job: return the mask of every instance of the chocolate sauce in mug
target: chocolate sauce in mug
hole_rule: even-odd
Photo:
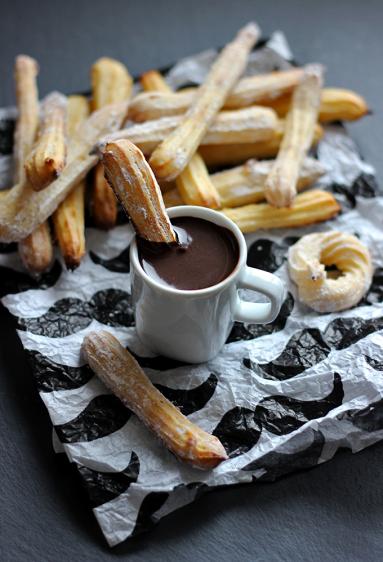
[[[239,258],[239,248],[236,238],[230,230],[203,219],[192,217],[177,217],[171,221],[177,234],[179,243],[172,245],[156,244],[150,243],[141,238],[136,239],[140,263],[146,273],[156,281],[174,288],[184,290],[194,290],[206,288],[217,284],[230,275],[236,266]]]

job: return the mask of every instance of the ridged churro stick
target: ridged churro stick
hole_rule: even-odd
[[[56,236],[63,258],[68,269],[75,269],[80,263],[82,258],[85,253],[85,234],[84,229],[85,225],[84,212],[85,180],[82,180],[69,194],[66,198],[59,206],[52,217]],[[83,96],[74,95],[68,97],[68,133],[69,141],[75,134],[79,124],[85,120],[89,114],[89,101]]]
[[[19,241],[26,237],[52,214],[69,193],[85,176],[88,172],[98,161],[99,157],[95,154],[90,154],[98,139],[112,133],[120,128],[123,121],[126,117],[127,109],[127,103],[121,103],[113,105],[109,105],[91,115],[79,128],[68,149],[68,163],[59,178],[41,192],[35,192],[27,182],[19,183],[12,188],[1,198],[0,213],[0,242],[6,242]]]
[[[277,207],[287,207],[291,205],[297,192],[296,187],[301,165],[307,152],[311,146],[318,114],[323,68],[317,64],[307,67],[299,85],[294,92],[291,107],[286,118],[284,134],[277,157],[265,184],[265,194],[268,202]]]
[[[92,93],[92,106],[95,111],[109,104],[121,102],[129,99],[132,89],[133,81],[128,71],[124,65],[118,61],[107,57],[102,57],[93,64],[91,71]],[[101,163],[96,166],[94,174],[92,198],[92,214],[96,225],[101,228],[106,229],[110,229],[115,225],[117,216],[117,204],[115,196],[104,178],[104,171]]]
[[[369,109],[365,99],[354,91],[340,88],[323,88],[321,91],[320,104],[318,118],[321,123],[343,120],[348,121],[353,121],[359,119],[368,113]],[[291,106],[292,97],[291,94],[285,94],[272,99],[260,102],[261,105],[265,105],[273,108],[280,117],[284,117],[288,112]]]
[[[15,62],[15,79],[18,114],[16,125],[13,150],[14,158],[14,183],[25,181],[25,172],[24,163],[32,148],[37,132],[39,116],[39,110],[38,93],[36,79],[38,72],[38,65],[35,60],[25,55],[19,55]],[[34,275],[38,275],[50,268],[53,256],[53,247],[48,223],[44,222],[26,238],[20,242],[18,248],[20,257],[27,270]]]
[[[243,233],[252,232],[261,229],[288,228],[299,227],[325,221],[337,215],[340,211],[340,207],[333,195],[327,192],[319,190],[311,190],[297,196],[292,206],[288,208],[276,208],[266,203],[254,204],[244,206],[231,209],[224,209],[223,213],[237,224]]]
[[[52,92],[43,101],[41,107],[41,114],[37,139],[34,146],[25,163],[25,169],[28,181],[30,182],[34,190],[39,191],[45,188],[60,175],[66,163],[66,154],[67,150],[66,135],[66,115],[67,101],[66,97],[58,92]]]
[[[244,70],[246,65],[248,54],[258,39],[259,35],[259,29],[255,24],[251,23],[239,31],[235,39],[224,48],[213,65],[203,85],[199,88],[189,109],[183,118],[181,123],[174,132],[169,135],[154,152],[151,157],[150,163],[158,179],[169,181],[175,178],[185,167],[193,156],[211,124],[222,107],[228,94],[235,84]]]
[[[212,208],[220,208],[220,202],[218,193],[210,179],[208,170],[201,156],[196,152],[191,159],[189,163],[176,179],[176,185],[180,195],[181,199],[185,204],[205,206]],[[165,80],[159,72],[154,70],[147,73],[141,77],[141,83],[145,90],[150,90],[171,91]]]
[[[129,216],[139,236],[153,242],[172,243],[177,242],[177,237],[172,227],[164,205],[161,192],[155,177],[142,152],[132,143],[125,139],[108,143],[102,151],[102,159],[104,166],[105,176],[128,216]]]
[[[276,133],[279,125],[274,111],[269,108],[255,106],[253,107],[230,111],[221,111],[201,140],[201,145],[214,144],[252,143],[272,139]],[[176,130],[182,121],[182,116],[174,116],[132,125],[106,138],[100,140],[99,144],[122,138],[126,138],[138,146],[145,154],[149,154],[165,139]]]
[[[150,71],[141,78],[144,91],[152,93],[140,93],[132,100],[129,110],[129,118],[134,121],[140,122],[148,120],[158,119],[165,116],[182,115],[188,110],[197,92],[197,88],[172,92],[165,82],[167,90],[154,87],[150,87],[150,83],[157,84],[159,80],[154,71]],[[241,79],[224,102],[223,109],[235,109],[265,102],[271,102],[277,97],[290,92],[296,87],[303,73],[303,69],[284,70],[261,75],[257,75]],[[144,86],[149,82],[149,87]]]
[[[210,175],[210,179],[217,190],[221,201],[222,207],[238,207],[262,201],[265,199],[264,186],[267,177],[274,163],[273,160],[255,161],[257,160],[249,160],[244,165],[229,169]],[[306,157],[303,163],[298,180],[297,188],[300,191],[308,187],[317,181],[326,171],[320,162],[314,158]],[[166,207],[181,205],[183,200],[179,197],[177,199],[177,190],[173,189],[166,192],[163,196]]]
[[[15,129],[13,153],[14,159],[14,183],[24,180],[25,174],[24,163],[32,148],[35,140],[38,126],[39,116],[39,106],[37,84],[36,78],[39,70],[37,61],[30,57],[25,55],[18,55],[15,61],[14,75],[15,81],[18,116]]]
[[[163,442],[165,446],[181,460],[195,467],[206,470],[211,469],[227,458],[226,452],[218,438],[206,432],[190,421],[167,399],[154,386],[134,358],[119,342],[112,334],[106,331],[89,333],[84,339],[82,349],[90,366],[109,389]]]
[[[200,146],[199,151],[207,166],[211,167],[222,166],[227,166],[240,164],[251,158],[256,158],[261,159],[275,157],[278,152],[283,135],[285,123],[284,120],[279,120],[273,137],[267,140],[251,143],[219,144],[215,144]],[[314,134],[312,146],[316,145],[323,135],[323,128],[318,124],[315,125]]]

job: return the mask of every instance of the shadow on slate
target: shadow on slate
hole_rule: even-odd
[[[137,361],[142,368],[146,368],[155,370],[164,371],[174,369],[180,367],[188,366],[189,364],[181,361],[163,356],[147,357],[142,357],[136,354],[131,350],[127,347],[128,350],[133,356]]]
[[[121,273],[129,273],[130,269],[130,260],[129,256],[130,248],[129,246],[113,258],[107,259],[102,258],[92,251],[89,252],[90,258],[95,264],[100,265],[106,269],[112,272]]]
[[[180,409],[181,412],[186,416],[202,409],[212,397],[215,391],[218,381],[216,374],[211,373],[207,380],[198,386],[190,389],[174,389],[158,384],[154,385],[164,396]]]
[[[323,398],[318,400],[306,401],[299,400],[283,395],[275,395],[262,399],[256,407],[254,414],[254,418],[259,425],[264,429],[275,435],[285,435],[294,431],[309,421],[326,416],[333,409],[339,407],[342,403],[344,395],[343,386],[341,377],[338,373],[334,373],[333,385],[333,389],[330,394]]]
[[[348,420],[359,429],[370,433],[383,430],[383,399],[381,399],[360,410],[355,409],[344,412],[336,418],[340,420]]]
[[[248,324],[237,322],[235,322],[231,332],[226,342],[227,343],[232,343],[232,342],[249,340],[283,330],[290,315],[294,307],[294,300],[291,294],[289,292],[286,298],[277,317],[273,322],[264,325],[260,324]]]
[[[33,278],[30,274],[12,269],[4,266],[0,266],[0,298],[8,294],[14,294],[32,289],[46,289],[55,285],[61,275],[62,267],[58,261],[56,260],[50,270],[42,275],[38,278]]]
[[[88,442],[108,435],[122,428],[129,419],[131,415],[131,411],[123,405],[121,401],[116,396],[107,394],[95,397],[79,415],[69,422],[60,425],[56,425],[55,429],[60,440],[64,443]]]
[[[95,293],[88,302],[72,297],[62,299],[56,302],[45,314],[40,317],[34,318],[18,318],[19,328],[29,331],[35,334],[55,338],[64,337],[70,335],[86,328],[94,319],[106,325],[113,326],[124,326],[129,327],[134,325],[134,316],[131,301],[131,296],[127,292],[117,289],[108,289]]]
[[[4,119],[0,119],[0,155],[8,155],[12,154],[13,150],[13,142],[15,126],[15,120],[6,118]]]
[[[80,367],[72,367],[56,363],[52,361],[37,351],[25,349],[25,352],[33,370],[34,377],[36,381],[39,392],[50,392],[60,390],[72,390],[80,387],[87,383],[94,375],[88,364]]]
[[[265,473],[255,480],[268,481],[274,481],[279,478],[292,472],[309,468],[318,464],[324,445],[325,439],[321,431],[311,429],[294,436],[289,441],[290,446],[296,441],[299,448],[295,453],[286,453],[278,451],[273,451],[264,455],[260,458],[251,462],[241,469],[244,471],[253,471],[261,469],[265,470]],[[299,447],[301,440],[304,440],[303,446]]]
[[[124,492],[129,488],[130,484],[136,482],[139,474],[140,466],[139,459],[135,452],[132,452],[129,464],[126,468],[119,472],[103,472],[94,470],[79,464],[76,465],[87,491],[92,507],[96,507],[114,499]]]

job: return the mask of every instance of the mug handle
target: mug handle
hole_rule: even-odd
[[[245,266],[239,277],[238,284],[238,288],[244,288],[256,291],[265,295],[271,301],[268,303],[254,303],[245,301],[238,297],[238,292],[234,307],[233,316],[236,321],[251,323],[270,323],[276,318],[281,308],[285,294],[285,287],[281,280],[276,276],[268,272],[251,267]]]

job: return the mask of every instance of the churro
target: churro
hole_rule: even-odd
[[[322,83],[322,68],[318,64],[307,67],[299,85],[294,92],[291,107],[286,118],[284,134],[277,157],[265,184],[265,194],[268,202],[277,207],[287,207],[291,205],[297,192],[297,181],[303,160],[312,143],[315,125],[317,120],[320,98],[320,90]]]
[[[285,120],[279,120],[273,137],[268,140],[252,143],[230,144],[216,144],[200,146],[199,152],[207,165],[211,167],[236,165],[242,163],[252,158],[256,158],[261,159],[274,157],[277,155],[284,132]],[[323,135],[323,129],[318,123],[315,126],[312,146],[316,145]]]
[[[303,69],[292,69],[285,71],[278,71],[267,74],[254,76],[241,79],[224,102],[223,109],[236,109],[262,103],[270,102],[279,96],[291,92],[297,85],[303,73]],[[197,89],[191,89],[171,93],[170,89],[143,87],[146,92],[152,89],[151,93],[140,93],[132,100],[129,110],[129,118],[134,121],[140,122],[157,119],[167,116],[184,114],[193,102]],[[147,79],[145,74],[140,80],[144,84],[152,80],[155,84],[160,81],[154,71],[149,71]]]
[[[201,156],[196,152],[191,159],[189,163],[176,179],[176,186],[180,195],[181,202],[192,205],[206,206],[212,208],[216,208],[220,207],[220,202],[218,193],[210,179],[208,170]],[[152,70],[141,77],[141,84],[145,90],[151,90],[170,91],[170,88],[165,81],[161,74],[156,71]]]
[[[19,254],[23,264],[30,273],[37,276],[46,271],[51,265],[53,258],[53,248],[48,221],[44,221],[41,225],[37,227],[34,231],[21,242],[19,243],[18,248]]]
[[[174,243],[178,241],[166,212],[159,186],[153,173],[142,152],[132,143],[125,139],[117,141],[108,143],[102,151],[102,159],[104,166],[106,178],[133,224],[137,232],[141,237],[153,242]]]
[[[169,181],[175,178],[186,166],[198,148],[209,127],[222,107],[228,94],[233,87],[244,70],[246,65],[248,54],[258,39],[259,35],[259,28],[253,22],[238,32],[235,39],[224,48],[213,65],[203,85],[199,88],[191,105],[178,127],[156,148],[150,159],[150,163],[158,179]]]
[[[266,203],[252,204],[240,207],[228,209],[223,209],[223,213],[229,218],[235,222],[244,233],[251,232],[261,229],[290,228],[304,226],[328,220],[339,213],[340,207],[333,195],[327,192],[319,190],[311,190],[297,196],[292,206],[288,208],[276,208]]]
[[[140,81],[142,88],[145,92],[172,92],[171,88],[166,82],[163,76],[156,70],[150,70],[140,76]],[[132,118],[129,109],[129,118],[133,119]],[[133,104],[135,100],[132,100]]]
[[[127,108],[126,102],[114,105],[110,105],[94,113],[79,127],[75,136],[72,140],[68,152],[68,163],[59,177],[41,192],[36,192],[25,182],[19,183],[9,190],[6,195],[2,197],[0,209],[0,242],[6,242],[19,241],[28,236],[32,231],[49,217],[72,189],[83,179],[88,172],[98,162],[98,156],[90,153],[98,139],[119,129],[126,116]]]
[[[348,309],[357,304],[367,292],[372,281],[373,269],[369,250],[355,236],[336,231],[309,234],[304,236],[295,244],[289,248],[288,259],[289,272],[292,280],[297,284],[299,299],[311,308],[318,312],[327,313]],[[335,273],[326,271],[327,266],[336,266]]]
[[[132,78],[124,65],[118,61],[107,57],[102,57],[93,64],[91,71],[92,95],[92,106],[93,110],[97,110],[107,105],[128,100],[131,94],[133,82]],[[100,162],[96,167],[93,180],[92,205],[92,214],[96,225],[101,228],[106,229],[110,229],[115,225],[117,217],[117,204],[115,196],[104,178],[104,172],[102,164]]]
[[[270,140],[276,134],[278,123],[275,112],[268,108],[254,106],[250,108],[220,112],[201,141],[201,145],[213,144],[251,143]],[[182,120],[182,115],[172,117],[166,117],[153,121],[133,125],[101,140],[99,144],[122,138],[126,138],[138,146],[145,154],[149,154],[170,134],[177,129]]]
[[[190,421],[154,386],[132,355],[126,350],[112,334],[106,331],[90,332],[84,339],[82,349],[90,366],[106,386],[153,432],[178,459],[195,467],[206,470],[211,469],[227,458],[225,450],[218,438],[206,432]]]
[[[84,179],[69,193],[65,199],[59,206],[52,217],[56,236],[63,258],[68,269],[75,269],[80,263],[82,258],[85,253],[85,228],[84,211],[85,181]],[[79,124],[85,120],[89,114],[89,101],[83,96],[70,96],[68,99],[68,132],[69,140],[75,135]]]
[[[66,115],[67,101],[66,97],[57,92],[52,92],[43,101],[41,107],[41,115],[36,142],[31,152],[25,162],[25,169],[27,178],[34,190],[38,191],[45,188],[60,175],[66,163],[66,154],[67,150],[66,135]]]

